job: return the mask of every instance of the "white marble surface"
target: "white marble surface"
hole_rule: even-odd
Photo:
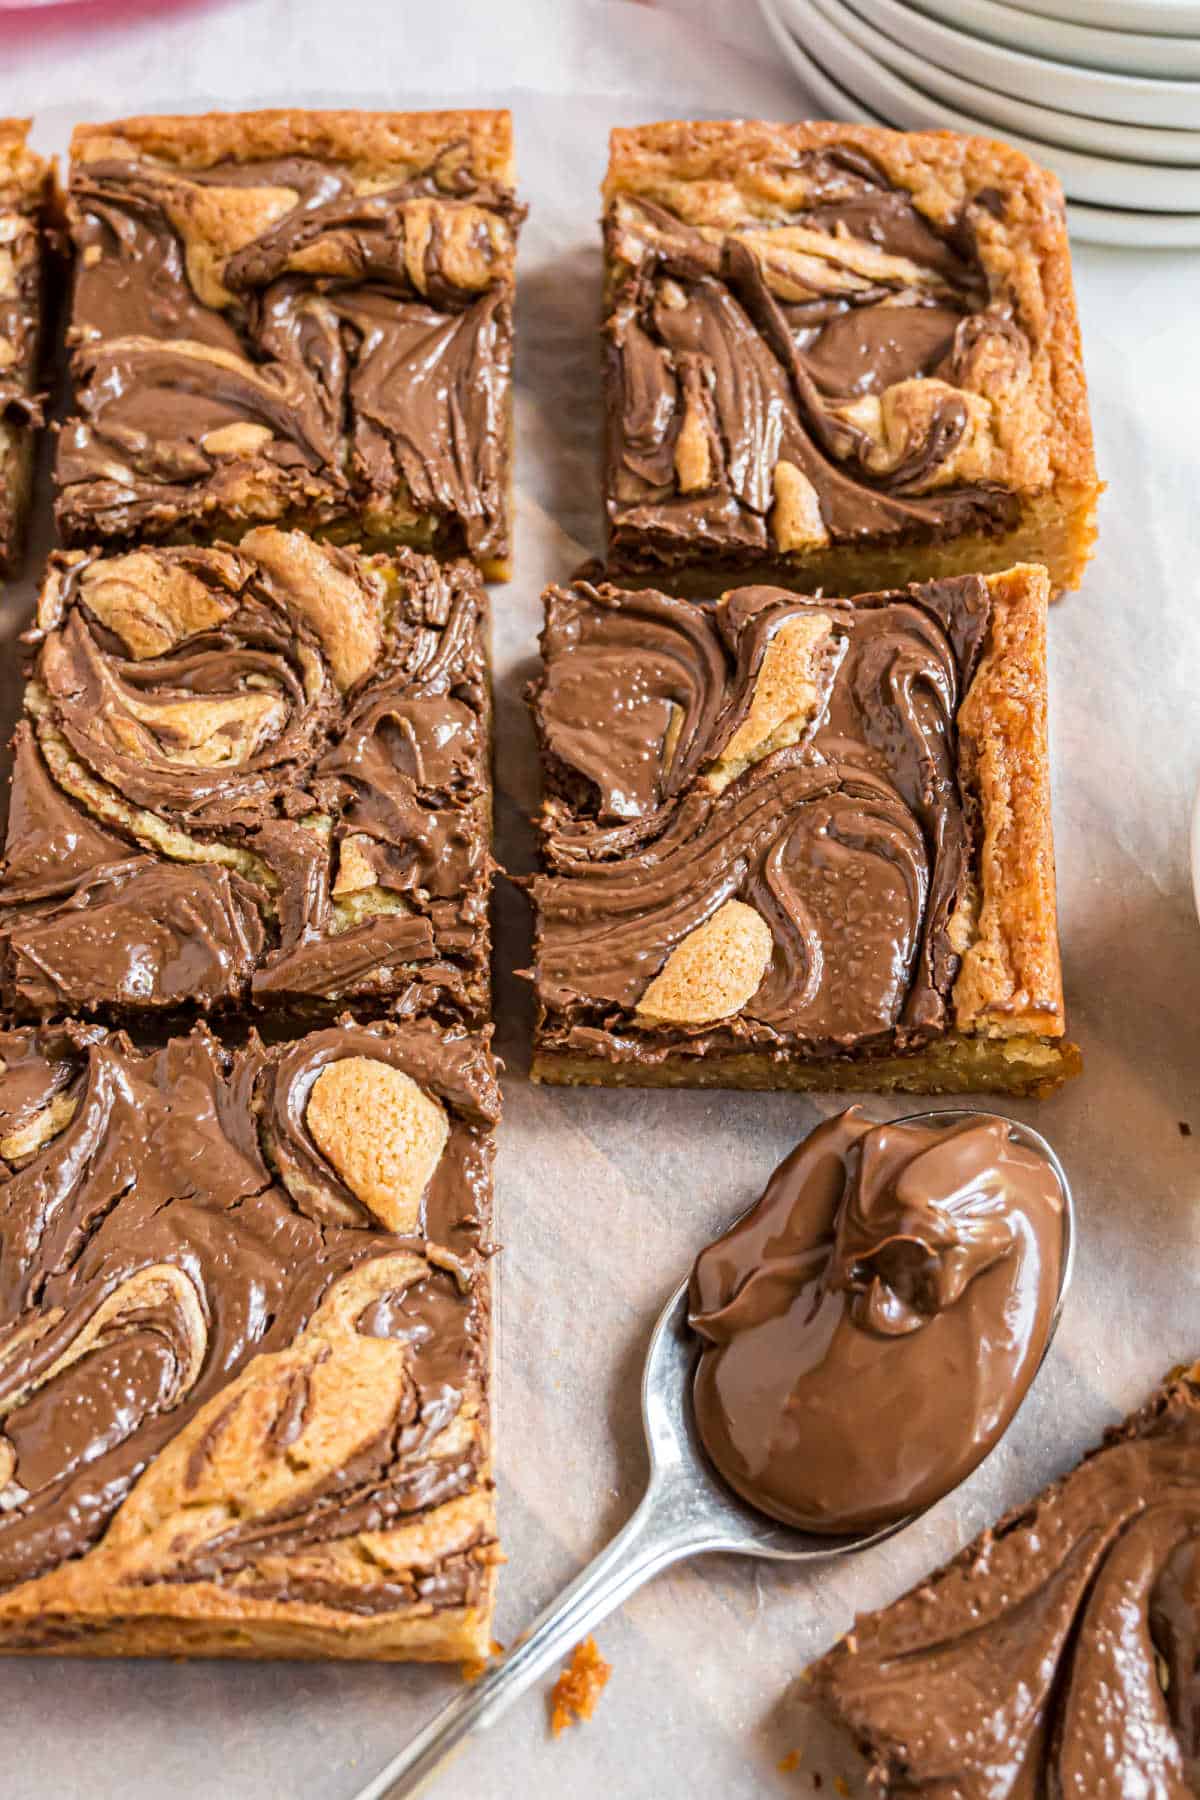
[[[552,1745],[536,1694],[465,1752],[437,1789],[448,1800],[499,1800],[508,1796],[742,1797],[814,1793],[810,1772],[852,1774],[855,1758],[829,1742],[804,1706],[797,1673],[864,1607],[883,1602],[1064,1466],[1173,1362],[1200,1352],[1200,1095],[1197,1090],[1200,940],[1187,879],[1187,812],[1200,758],[1200,605],[1197,309],[1200,257],[1082,249],[1077,271],[1106,499],[1099,556],[1085,584],[1052,617],[1052,704],[1062,923],[1069,1005],[1088,1068],[1072,1090],[1027,1114],[1055,1139],[1077,1189],[1082,1230],[1077,1284],[1052,1357],[1005,1444],[964,1489],[903,1538],[832,1574],[794,1574],[715,1560],[660,1577],[599,1633],[615,1672],[594,1722]],[[523,815],[536,800],[537,776],[519,693],[535,650],[539,587],[597,547],[596,396],[597,195],[607,123],[690,112],[804,116],[806,99],[777,68],[750,0],[678,0],[670,8],[544,0],[476,5],[380,0],[339,7],[305,0],[219,0],[163,6],[124,4],[0,15],[0,112],[37,114],[39,142],[62,149],[72,120],[135,110],[292,102],[434,105],[457,99],[513,104],[529,219],[520,265],[518,579],[496,595],[501,855],[516,869],[529,863]],[[499,1478],[508,1552],[497,1631],[507,1641],[630,1513],[642,1480],[635,1381],[646,1333],[661,1298],[698,1247],[757,1191],[770,1167],[815,1118],[813,1106],[789,1096],[557,1094],[526,1082],[528,1007],[519,983],[500,978],[500,1044],[509,1064],[499,1177],[503,1253]],[[346,1800],[456,1684],[453,1673],[402,1669],[10,1661],[0,1665],[4,1800],[86,1795],[92,1800]],[[520,965],[528,948],[523,903],[509,890],[499,896],[501,968]],[[793,1748],[804,1756],[796,1774],[775,1767]]]

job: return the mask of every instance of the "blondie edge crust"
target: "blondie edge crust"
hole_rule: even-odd
[[[1054,591],[1077,587],[1094,539],[1097,480],[1062,195],[1057,180],[1006,144],[946,132],[906,133],[843,124],[675,121],[614,130],[605,187],[609,568],[675,578],[689,593],[718,593],[736,570],[796,587],[832,586],[843,593],[1036,561],[1048,567]]]
[[[43,216],[52,183],[52,163],[32,150],[27,143],[30,120],[0,119],[0,573],[11,572],[23,545],[31,495],[35,430],[41,414],[37,395],[43,330],[44,274]]]
[[[547,591],[542,674],[530,692],[548,783],[541,823],[545,872],[529,882],[536,917],[533,977],[538,1008],[532,1078],[567,1084],[1048,1093],[1079,1068],[1079,1051],[1066,1039],[1057,933],[1046,726],[1045,626],[1049,584],[1044,569],[1024,567],[989,577],[962,577],[844,601],[761,587],[729,591],[717,605],[584,584]]]
[[[514,199],[511,121],[507,112],[359,113],[281,111],[139,118],[77,128],[72,141],[68,215],[76,256],[69,340],[76,406],[61,435],[56,467],[59,525],[68,542],[233,539],[255,523],[281,523],[381,549],[404,545],[445,555],[469,554],[490,577],[509,574],[512,305],[516,237],[523,211]]]
[[[11,1018],[46,1019],[84,1014],[121,1024],[243,1008],[295,1021],[332,1016],[340,1007],[484,1023],[490,1007],[491,733],[486,591],[470,563],[441,564],[406,550],[368,556],[273,527],[255,528],[235,547],[148,547],[117,555],[66,551],[52,556],[29,645],[25,716],[17,728],[12,796],[0,882],[0,997]]]
[[[41,1027],[0,1033],[0,1235],[5,1273],[0,1322],[0,1652],[168,1654],[446,1660],[487,1656],[497,1564],[488,1400],[491,1171],[500,1098],[487,1041],[417,1024],[359,1026],[349,1020],[284,1045],[225,1051],[203,1026],[150,1052],[96,1026]]]

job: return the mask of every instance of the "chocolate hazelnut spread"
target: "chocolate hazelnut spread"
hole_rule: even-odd
[[[191,1440],[183,1481],[202,1531],[171,1547],[169,1579],[249,1582],[254,1593],[368,1611],[394,1607],[399,1588],[385,1579],[336,1595],[311,1559],[311,1578],[282,1579],[283,1556],[306,1553],[465,1493],[479,1478],[484,1451],[477,1436],[442,1435],[483,1380],[491,1150],[500,1097],[485,1048],[427,1025],[358,1027],[346,1022],[270,1051],[255,1043],[231,1054],[202,1028],[157,1050],[137,1051],[122,1035],[72,1026],[0,1032],[0,1593],[84,1555],[99,1541],[136,1482],[208,1406],[207,1426]],[[446,1141],[405,1233],[385,1230],[316,1142],[309,1100],[322,1073],[351,1059],[401,1072],[446,1111]],[[285,1472],[286,1454],[305,1428],[334,1350],[320,1340],[259,1403],[267,1435],[249,1437],[237,1385],[254,1360],[269,1379],[270,1358],[302,1347],[306,1328],[355,1279],[367,1284],[342,1332],[351,1372],[359,1338],[406,1345],[405,1378],[382,1380],[369,1408],[347,1388],[342,1407],[378,1421],[335,1466],[324,1468],[312,1447]],[[218,1507],[204,1485],[223,1432],[239,1433],[246,1459],[260,1453],[267,1510]],[[468,1558],[447,1568],[434,1604],[454,1604],[477,1576]]]
[[[262,1007],[311,1009],[355,995],[362,1003],[483,1012],[487,982],[488,757],[489,701],[481,623],[486,602],[474,569],[401,553],[377,560],[268,528],[248,534],[240,548],[144,548],[127,556],[65,555],[53,558],[33,634],[26,718],[17,729],[12,797],[0,886],[0,976],[8,1003],[20,1016],[218,1007],[250,995]]]
[[[856,1619],[852,1633],[810,1670],[807,1690],[851,1730],[870,1761],[871,1791],[889,1800],[939,1800],[949,1795],[991,1800],[1191,1800],[1200,1783],[1200,1365],[1172,1379],[1072,1471],[981,1534],[956,1559],[884,1610]]]
[[[974,847],[958,779],[956,717],[987,633],[991,602],[982,577],[959,577],[850,601],[813,598],[766,587],[737,588],[714,608],[658,594],[579,585],[548,592],[543,674],[531,694],[552,790],[542,820],[547,872],[530,883],[538,911],[535,978],[544,1020],[540,1043],[569,1051],[601,1046],[625,1060],[652,1063],[677,1050],[698,1056],[753,1046],[808,1055],[861,1055],[923,1043],[949,1028],[948,994],[958,965],[956,916],[970,905]],[[733,899],[753,933],[742,987],[666,1013],[652,1012],[651,985]]]
[[[147,157],[95,159],[72,165],[69,213],[78,262],[70,334],[77,411],[62,430],[56,467],[60,522],[69,539],[164,536],[229,514],[327,523],[347,514],[380,515],[383,532],[491,558],[507,551],[508,415],[512,341],[511,301],[516,235],[523,212],[507,189],[472,178],[461,144],[450,144],[426,171],[382,189],[349,166],[298,155],[188,169]]]
[[[1006,204],[998,192],[969,198],[956,221],[936,223],[860,149],[838,146],[794,152],[787,169],[789,184],[806,188],[806,200],[771,218],[762,199],[742,216],[702,211],[691,221],[645,195],[616,192],[605,217],[611,288],[607,324],[607,488],[613,567],[669,566],[704,555],[735,565],[792,549],[873,539],[920,540],[1007,529],[1016,518],[1016,501],[1000,479],[986,427],[991,395],[1027,373],[1030,348],[1010,297],[992,285],[976,250],[975,219]]]
[[[855,1108],[822,1124],[780,1165],[755,1208],[699,1256],[692,1278],[689,1320],[704,1343],[693,1394],[704,1448],[732,1487],[758,1509],[801,1529],[832,1534],[878,1528],[926,1507],[960,1483],[991,1450],[1011,1421],[1042,1359],[1057,1304],[1064,1251],[1064,1195],[1054,1168],[1037,1151],[1012,1141],[1007,1121],[983,1116],[945,1125],[871,1124]]]

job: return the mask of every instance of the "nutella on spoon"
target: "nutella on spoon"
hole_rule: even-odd
[[[641,1502],[620,1532],[518,1638],[507,1654],[457,1695],[359,1794],[356,1800],[395,1800],[424,1791],[468,1734],[495,1723],[510,1703],[648,1579],[685,1558],[712,1553],[743,1554],[794,1565],[834,1561],[874,1546],[898,1528],[895,1523],[842,1535],[794,1531],[742,1499],[713,1472],[688,1395],[697,1359],[697,1336],[688,1327],[689,1276],[668,1297],[650,1338],[641,1383],[642,1414],[649,1460],[649,1480]],[[971,1287],[988,1280],[984,1254],[966,1255],[992,1233],[973,1230],[975,1218],[987,1218],[989,1193],[996,1217],[1021,1214],[1019,1268],[1027,1273],[1037,1231],[1057,1221],[1056,1290],[1040,1336],[1048,1343],[1058,1323],[1072,1267],[1075,1214],[1067,1180],[1049,1145],[1028,1127],[992,1116],[946,1111],[918,1115],[886,1128],[874,1128],[852,1111],[822,1127],[778,1172],[767,1193],[773,1197],[787,1171],[802,1165],[824,1180],[827,1205],[824,1256],[832,1254],[834,1216],[846,1188],[850,1152],[865,1141],[886,1140],[944,1152],[932,1161],[940,1180],[894,1183],[893,1211],[911,1206],[911,1193],[925,1201],[911,1210],[920,1218],[933,1198],[950,1218],[924,1219],[926,1236],[942,1256],[930,1255],[929,1282],[948,1291],[972,1274]],[[888,1283],[910,1313],[918,1313],[924,1289],[915,1279],[902,1289],[898,1275]],[[852,1260],[860,1256],[861,1208],[847,1225],[844,1251]],[[994,1436],[1011,1416],[1037,1362],[1033,1354]],[[1011,1292],[1037,1305],[1042,1291],[1023,1277]],[[1056,1178],[1039,1183],[1017,1144]],[[763,1249],[774,1255],[787,1244],[763,1232]],[[700,1259],[713,1266],[732,1233]],[[900,1162],[919,1160],[912,1148],[895,1154]],[[980,1155],[995,1181],[980,1180]],[[878,1420],[868,1419],[877,1441],[885,1436]],[[911,1342],[910,1333],[898,1333],[891,1343]],[[879,1234],[867,1226],[868,1250]],[[762,1205],[744,1226],[761,1219]]]
[[[1038,1369],[1052,1330],[1064,1257],[1064,1193],[1053,1166],[1034,1150],[1012,1140],[1007,1120],[954,1114],[955,1124],[871,1124],[854,1108],[820,1125],[777,1169],[757,1206],[700,1255],[691,1280],[689,1320],[704,1344],[694,1386],[696,1426],[712,1462],[740,1496],[765,1514],[806,1531],[839,1534],[887,1525],[931,1504],[965,1479],[1004,1434]]]

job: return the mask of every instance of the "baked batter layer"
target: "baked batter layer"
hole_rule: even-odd
[[[246,1008],[284,1020],[327,1018],[348,1002],[361,1011],[484,1021],[489,1011],[490,743],[486,592],[469,562],[443,565],[409,551],[367,556],[269,526],[231,546],[142,548],[125,554],[58,553],[51,559],[30,644],[24,720],[17,726],[12,796],[0,885],[0,996],[11,1017],[46,1019],[87,1013],[118,1024]]]
[[[383,113],[278,111],[245,114],[136,118],[75,130],[67,211],[76,258],[70,341],[76,408],[61,433],[56,468],[59,524],[67,541],[208,541],[273,521],[379,549],[404,545],[445,555],[466,554],[497,579],[509,574],[512,312],[516,239],[523,212],[514,199],[511,121],[507,112]]]
[[[715,607],[648,591],[577,585],[547,591],[542,674],[530,693],[548,781],[541,826],[545,872],[529,882],[536,913],[534,1079],[570,1083],[1048,1093],[1079,1068],[1078,1050],[1066,1040],[1056,921],[1046,725],[1046,571],[1030,567],[987,578],[970,575],[842,601],[763,587],[733,589]]]
[[[607,498],[611,570],[669,579],[681,592],[714,595],[738,573],[790,586],[852,592],[959,573],[996,572],[1023,561],[1045,564],[1055,591],[1077,586],[1094,540],[1097,481],[1062,196],[1057,179],[1005,144],[943,132],[906,134],[852,125],[679,121],[614,130],[604,191],[607,270]]]
[[[149,1052],[95,1026],[38,1027],[0,1032],[0,1651],[445,1660],[486,1656],[497,1563],[488,1394],[491,1167],[500,1099],[487,1040],[419,1023],[362,1026],[348,1020],[285,1045],[224,1050],[204,1026]]]

